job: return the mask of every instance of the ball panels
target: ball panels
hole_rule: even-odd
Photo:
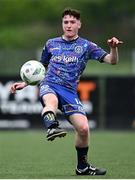
[[[29,85],[36,85],[38,84],[44,79],[45,75],[45,67],[38,61],[34,60],[30,60],[23,64],[20,70],[20,73],[21,79]]]

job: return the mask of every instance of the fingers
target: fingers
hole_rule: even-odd
[[[12,85],[10,89],[11,93],[16,93],[16,90],[15,85]]]
[[[16,93],[16,90],[20,90],[27,86],[28,85],[24,82],[17,82],[13,84],[12,85],[10,89],[10,90],[12,93]]]
[[[119,41],[118,45],[119,44],[123,44],[123,41]]]
[[[11,93],[16,93],[16,89],[17,91],[19,87],[19,84],[18,83],[14,83],[11,87],[10,89]]]
[[[107,42],[110,47],[115,48],[120,44],[124,44],[122,43],[124,42],[114,37],[110,39],[107,41]]]

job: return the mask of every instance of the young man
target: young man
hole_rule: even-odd
[[[77,86],[80,77],[84,69],[88,60],[95,60],[101,62],[105,62],[111,64],[117,64],[118,60],[118,53],[117,46],[123,42],[114,37],[108,40],[107,42],[110,48],[110,53],[106,52],[95,44],[89,41],[78,36],[78,32],[81,27],[80,15],[79,11],[72,9],[65,9],[62,15],[62,21],[63,33],[62,37],[58,37],[53,39],[49,39],[45,45],[42,53],[41,62],[47,69],[46,77],[40,85],[40,96],[43,107],[42,115],[45,126],[48,130],[47,131],[47,140],[53,140],[57,137],[61,137],[66,135],[66,131],[65,131],[59,127],[59,123],[56,118],[56,112],[58,108],[62,111],[67,118],[74,127],[76,133],[75,136],[75,145],[77,153],[77,158],[76,175],[102,175],[106,174],[106,170],[98,168],[92,166],[87,162],[87,158],[89,143],[89,129],[88,120],[85,113],[82,105],[78,97],[77,92]],[[13,94],[17,90],[22,89],[28,85],[23,82],[17,82],[12,85],[11,90]]]

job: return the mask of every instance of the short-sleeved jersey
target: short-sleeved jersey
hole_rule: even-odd
[[[88,60],[96,60],[100,62],[103,62],[103,58],[108,54],[103,49],[99,47],[94,43],[80,37],[76,39],[71,41],[67,41],[65,40],[61,37],[56,37],[58,38],[50,39],[48,40],[43,49],[42,55],[41,58],[41,63],[46,66],[48,66],[47,72],[45,77],[44,82],[52,83],[56,83],[71,89],[76,90],[80,77],[82,74],[86,66]]]

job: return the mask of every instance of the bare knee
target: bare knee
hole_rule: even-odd
[[[89,132],[89,128],[88,124],[84,124],[86,125],[83,125],[79,128],[78,133],[79,135],[84,136],[88,136]]]
[[[74,114],[70,116],[70,120],[73,125],[74,126],[76,131],[79,136],[86,137],[89,135],[89,127],[88,120],[86,116],[81,114]]]

